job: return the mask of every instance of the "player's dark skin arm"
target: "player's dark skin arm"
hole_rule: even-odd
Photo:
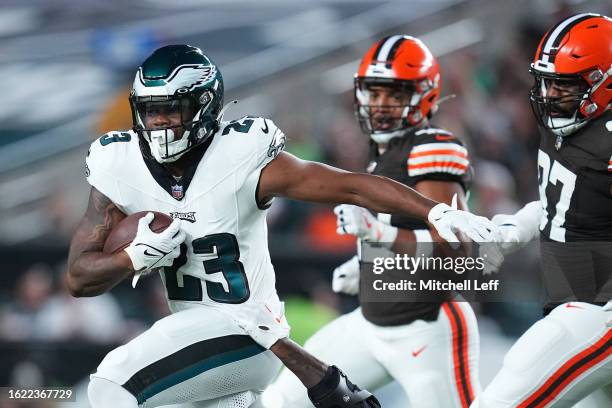
[[[416,183],[414,189],[427,197],[436,201],[445,203],[450,205],[454,194],[458,195],[458,209],[466,210],[464,190],[461,185],[456,182],[431,180],[425,180]],[[416,238],[413,230],[398,228],[398,234],[391,249],[396,253],[414,253]],[[467,256],[471,246],[469,242],[462,242],[460,249],[453,251],[439,235],[435,229],[429,228],[433,241],[437,243],[441,243],[444,247],[444,254],[439,254],[440,256],[447,255],[451,255],[450,251],[458,256]],[[441,249],[442,245],[437,245],[436,248]]]
[[[71,294],[76,297],[87,297],[99,295],[109,290],[122,280],[132,275],[134,271],[130,258],[124,250],[114,254],[106,254],[102,252],[105,241],[113,227],[126,216],[110,200],[96,189],[92,187],[90,194],[88,207],[76,230],[71,241],[68,259],[67,285]]]
[[[257,198],[259,202],[265,202],[276,196],[282,196],[293,199],[304,201],[335,204],[342,203],[352,204],[369,209],[376,212],[405,215],[420,219],[427,220],[428,211],[438,203],[408,187],[385,177],[356,173],[347,172],[324,164],[301,160],[286,152],[282,152],[262,170]]]
[[[308,388],[310,388],[319,383],[324,377],[328,369],[328,365],[313,356],[296,343],[288,338],[284,338],[277,341],[270,349],[281,361],[289,370],[293,372],[300,381]]]

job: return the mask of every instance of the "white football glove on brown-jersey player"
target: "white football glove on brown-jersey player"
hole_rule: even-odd
[[[395,240],[398,232],[397,228],[382,222],[376,218],[366,209],[354,205],[344,204],[334,207],[334,212],[337,217],[337,233],[341,235],[344,234],[351,234],[369,242],[383,243],[390,247]]]
[[[359,291],[360,273],[359,260],[357,256],[355,256],[350,259],[336,268],[333,273],[332,288],[335,293],[343,293],[351,295],[357,295]]]
[[[483,272],[485,275],[499,270],[504,260],[505,256],[518,250],[537,237],[539,231],[539,227],[541,212],[541,204],[538,200],[527,204],[516,213],[512,215],[500,214],[496,215],[492,218],[492,222],[497,225],[501,234],[501,240],[494,243],[488,243],[482,244],[479,248],[479,256],[483,258],[485,266]]]

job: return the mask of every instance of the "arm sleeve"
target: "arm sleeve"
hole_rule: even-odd
[[[408,175],[415,183],[424,180],[434,180],[458,182],[467,192],[471,179],[471,165],[467,150],[461,141],[447,131],[436,129],[427,129],[425,133],[416,132],[415,137],[417,141],[408,156],[407,163],[407,167]]]
[[[285,147],[285,134],[274,124],[273,120],[257,117],[245,117],[237,121],[229,122],[221,134],[232,138],[231,146],[236,153],[238,175],[241,191],[249,202],[255,201],[259,209],[267,209],[272,202],[259,203],[256,199],[260,176],[262,169],[276,157]]]
[[[411,187],[421,181],[433,180],[459,183],[467,194],[471,183],[472,170],[467,150],[461,141],[449,132],[443,129],[427,128],[415,132],[414,136],[415,140],[411,149],[407,153],[406,168]],[[392,214],[390,221],[392,225],[405,229],[423,229],[428,228],[427,223],[421,220],[396,214]]]
[[[121,205],[121,202],[118,184],[111,171],[114,165],[113,147],[109,146],[104,146],[100,143],[100,139],[96,139],[91,145],[86,157],[85,170],[86,179],[89,184],[116,204]]]
[[[279,153],[285,149],[286,139],[284,134],[270,119],[258,118],[257,124],[261,124],[259,133],[257,137],[256,157],[254,162],[255,168],[254,170],[260,170],[275,158]],[[263,131],[267,129],[267,133]]]

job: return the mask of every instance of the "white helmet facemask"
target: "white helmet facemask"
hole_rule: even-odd
[[[184,155],[194,145],[191,134],[191,130],[193,125],[198,122],[202,109],[198,110],[194,116],[187,120],[189,109],[189,104],[183,104],[178,100],[171,100],[155,102],[146,102],[140,105],[143,110],[138,112],[137,119],[138,123],[142,126],[144,137],[148,144],[151,154],[156,161],[160,163],[168,163],[176,161]],[[148,114],[146,110],[163,110],[166,109],[165,114],[170,116],[177,115],[181,118],[180,123],[158,129],[150,128],[146,129],[144,117]],[[182,128],[183,132],[180,138],[176,137]]]

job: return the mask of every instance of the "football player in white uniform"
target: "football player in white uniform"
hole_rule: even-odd
[[[326,325],[306,342],[305,349],[318,357],[341,366],[351,378],[368,389],[377,388],[395,379],[404,389],[412,407],[469,407],[479,389],[478,368],[479,335],[474,314],[469,303],[448,301],[450,293],[430,301],[366,301],[366,296],[360,296],[360,307]],[[460,139],[449,132],[432,126],[429,121],[436,110],[441,88],[440,69],[437,61],[425,44],[412,36],[394,35],[379,40],[365,53],[355,78],[355,110],[363,130],[371,139],[369,173],[389,177],[437,200],[450,202],[456,194],[462,204],[472,176],[467,151]],[[434,255],[432,241],[439,240],[424,221],[395,214],[373,214],[364,208],[343,204],[335,208],[338,219],[338,234],[354,234],[360,239],[358,256],[364,252],[363,248],[383,245],[398,253]],[[261,402],[282,401],[282,406],[297,408],[310,406],[305,389],[291,372],[284,370],[277,380],[266,390]],[[360,289],[360,259],[356,256],[334,270],[332,287],[335,291],[355,295]]]
[[[531,70],[535,80],[530,96],[534,113],[540,125],[540,145],[538,156],[540,200],[530,203],[513,215],[496,215],[493,219],[501,228],[504,238],[500,244],[483,246],[490,271],[498,269],[504,256],[510,253],[539,237],[543,278],[548,298],[544,308],[545,317],[534,324],[508,351],[501,370],[474,402],[473,407],[486,408],[527,408],[570,407],[588,395],[580,404],[581,408],[612,407],[612,303],[611,254],[612,248],[612,187],[610,173],[612,166],[612,20],[605,16],[583,13],[565,19],[549,30],[541,40]]]
[[[334,367],[329,367],[295,348],[287,339],[289,330],[275,288],[275,277],[267,247],[266,209],[276,195],[322,203],[351,203],[380,212],[403,214],[428,220],[446,240],[457,240],[456,232],[462,232],[477,242],[494,240],[498,231],[488,220],[428,199],[409,188],[383,177],[345,172],[321,164],[303,161],[283,151],[286,136],[269,119],[250,117],[223,122],[223,83],[220,71],[200,49],[183,44],[158,48],[138,69],[130,98],[134,127],[131,131],[108,133],[92,143],[86,162],[87,181],[92,185],[89,206],[70,244],[68,286],[73,296],[95,296],[108,290],[124,279],[158,271],[166,289],[171,314],[138,337],[108,354],[91,377],[88,394],[93,407],[133,408],[202,401],[209,407],[249,407],[278,371],[280,360],[300,376],[316,406],[378,407],[374,398],[356,388]],[[123,216],[146,210],[162,211],[176,218],[168,229],[158,234],[148,229],[152,216],[142,217],[135,240],[124,251],[108,255],[101,251],[109,232]]]

